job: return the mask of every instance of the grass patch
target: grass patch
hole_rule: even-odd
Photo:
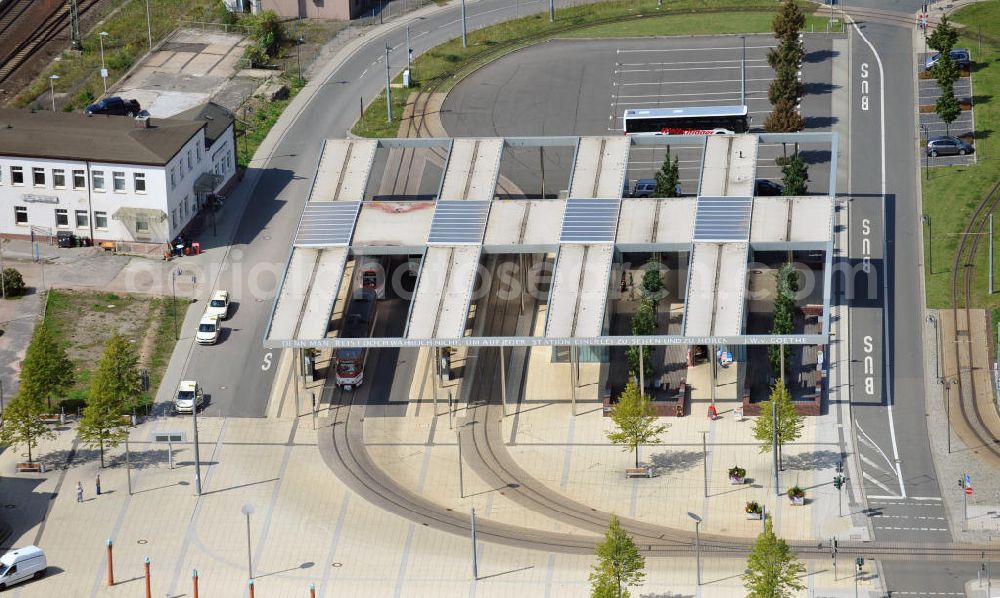
[[[67,394],[67,407],[72,411],[86,401],[91,377],[103,350],[104,344],[114,331],[118,331],[132,342],[140,356],[140,365],[150,370],[150,390],[138,399],[140,409],[152,404],[175,344],[172,314],[172,299],[137,295],[51,289],[48,294],[45,321],[54,332],[58,341],[64,346],[76,372],[76,384]],[[190,302],[185,299],[176,299],[177,319],[182,322]]]
[[[699,14],[670,15],[620,23],[611,23],[572,31],[557,36],[567,38],[615,38],[672,35],[699,35],[710,34],[771,33],[773,14],[764,12],[729,12],[712,14],[710,20]],[[804,30],[826,32],[828,18],[809,15]],[[843,32],[842,21],[837,20],[831,32]]]
[[[289,103],[305,85],[305,80],[292,76],[280,78],[282,82],[287,85],[290,91],[287,99],[271,102],[261,98],[250,98],[238,112],[237,137],[243,137],[238,142],[239,165],[245,168],[256,151]]]
[[[647,35],[668,35],[687,34],[693,31],[677,31],[674,19],[684,17],[688,27],[704,33],[723,32],[714,26],[720,15],[741,12],[740,17],[754,16],[768,22],[767,31],[778,6],[771,0],[670,0],[658,8],[658,0],[615,0],[608,2],[556,9],[556,22],[550,22],[547,11],[468,32],[467,47],[463,47],[461,37],[451,39],[414,59],[412,74],[417,85],[408,89],[393,89],[393,114],[395,125],[386,125],[384,92],[372,101],[352,131],[356,135],[367,137],[389,137],[398,135],[398,119],[409,95],[421,85],[434,85],[437,91],[446,92],[465,75],[483,65],[519,48],[555,37],[578,34],[580,29],[589,25],[619,25],[624,32],[617,35],[633,36],[636,27],[643,27]],[[803,3],[803,9],[810,17],[817,6]],[[400,105],[398,116],[395,108]],[[745,24],[739,29],[747,30]]]
[[[102,6],[101,21],[92,31],[83,32],[82,38],[83,51],[78,53],[66,51],[10,102],[16,108],[39,104],[39,97],[50,90],[49,76],[55,74],[60,77],[55,83],[56,93],[69,93],[69,98],[62,108],[65,112],[80,109],[104,92],[100,72],[101,64],[99,32],[104,30],[109,34],[104,41],[105,63],[109,71],[109,84],[118,80],[149,49],[145,1],[113,2]],[[158,0],[150,2],[153,45],[173,31],[179,19],[207,22],[224,22],[232,18],[219,0]]]
[[[931,168],[929,180],[923,175],[923,210],[931,219],[932,237],[928,236],[929,230],[924,227],[925,241],[924,245],[927,303],[930,308],[945,308],[951,306],[950,286],[953,260],[959,244],[960,235],[977,205],[1000,178],[1000,143],[997,132],[1000,128],[1000,110],[997,105],[1000,94],[1000,45],[986,41],[987,32],[996,29],[1000,39],[1000,1],[973,5],[957,11],[954,16],[956,21],[969,24],[969,36],[962,36],[957,46],[971,48],[976,65],[972,72],[975,107],[976,143],[979,161],[974,165]],[[983,238],[976,262],[972,306],[992,309],[1000,307],[1000,294],[988,295],[988,269],[987,240]],[[984,39],[981,51],[974,31],[979,23],[983,24]],[[1000,216],[995,221],[995,244],[1000,243]],[[1000,278],[996,278],[995,287],[1000,290]]]

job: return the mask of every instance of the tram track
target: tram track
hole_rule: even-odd
[[[1000,466],[1000,443],[996,431],[992,430],[987,422],[997,418],[992,386],[985,390],[977,388],[973,348],[972,293],[976,270],[975,262],[982,239],[986,232],[990,216],[1000,204],[1000,182],[999,180],[977,206],[960,236],[958,248],[953,258],[951,280],[951,308],[956,338],[954,343],[947,343],[954,358],[955,370],[951,375],[958,392],[956,397],[961,416],[956,426],[960,436],[973,440],[976,445],[968,448],[995,468]],[[950,392],[945,392],[948,410],[954,402]],[[986,409],[992,409],[994,413],[988,413]]]

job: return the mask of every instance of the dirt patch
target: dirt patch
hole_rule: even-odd
[[[935,112],[935,105],[919,105],[919,113],[931,113]],[[961,111],[969,111],[973,109],[973,104],[966,102],[960,102],[959,104]]]
[[[85,398],[91,376],[102,354],[104,345],[114,332],[118,332],[134,344],[138,353],[140,365],[150,369],[150,376],[154,383],[153,392],[172,351],[174,340],[168,314],[169,299],[154,296],[54,289],[49,294],[45,319],[65,348],[77,372],[77,381],[69,397]],[[178,310],[179,317],[183,317],[183,308]]]

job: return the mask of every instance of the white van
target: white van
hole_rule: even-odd
[[[32,545],[8,552],[0,558],[0,591],[30,578],[41,578],[45,574],[47,566],[46,558],[42,549]]]

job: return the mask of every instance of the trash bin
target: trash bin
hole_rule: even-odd
[[[450,381],[451,359],[451,353],[449,349],[444,349],[441,354],[440,365],[442,380],[445,381]]]
[[[74,246],[74,236],[73,232],[69,231],[57,231],[57,243],[58,247],[63,248],[70,248]]]
[[[194,255],[198,255],[201,253],[200,246],[200,242],[193,242],[191,246],[192,248],[192,254]]]

